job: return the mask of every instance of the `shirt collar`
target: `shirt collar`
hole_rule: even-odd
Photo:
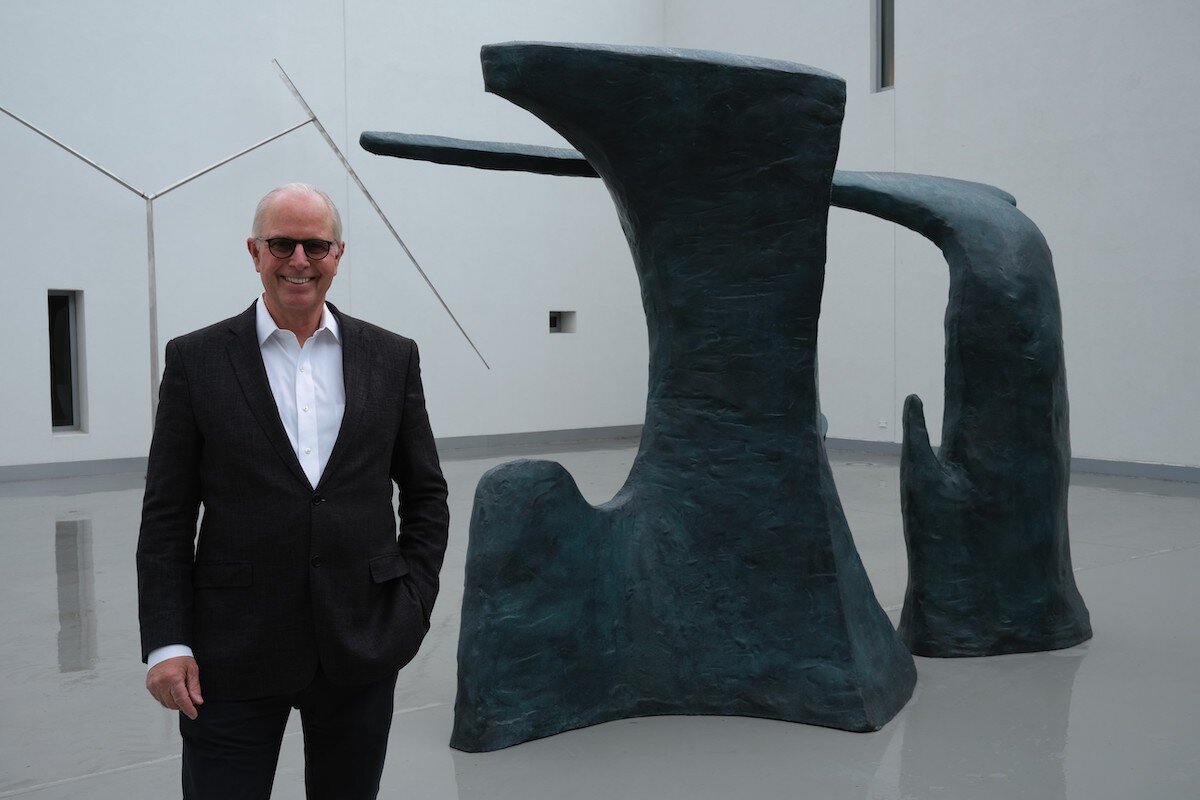
[[[267,311],[264,302],[261,297],[256,302],[256,330],[258,342],[261,347],[272,335],[281,330]],[[335,340],[340,342],[340,330],[336,316],[331,312],[328,304],[323,304],[322,314],[320,322],[314,336],[320,335],[322,331],[326,331],[333,336]]]

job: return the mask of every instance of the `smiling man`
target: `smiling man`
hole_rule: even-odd
[[[263,295],[240,315],[169,342],[149,460],[137,557],[143,658],[148,662],[147,689],[164,707],[180,711],[184,798],[269,798],[285,724],[292,708],[300,709],[305,739],[305,779],[308,798],[375,798],[384,764],[397,671],[413,658],[429,625],[447,538],[446,490],[426,412],[415,342],[339,312],[324,300],[345,250],[338,211],[326,194],[307,184],[288,184],[267,194],[257,207],[247,247],[263,285]],[[393,505],[393,485],[399,486],[399,509]]]

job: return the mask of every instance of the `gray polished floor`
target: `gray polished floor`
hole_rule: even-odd
[[[913,701],[885,729],[869,735],[746,718],[661,717],[614,722],[487,754],[464,754],[448,749],[455,684],[456,642],[469,513],[474,486],[485,470],[514,456],[547,457],[565,464],[591,502],[607,500],[621,484],[635,452],[632,443],[619,442],[572,449],[457,455],[443,463],[451,486],[453,524],[442,592],[428,640],[416,660],[400,676],[390,754],[381,797],[472,800],[594,798],[837,798],[1150,800],[1200,797],[1200,638],[1194,616],[1200,602],[1200,485],[1075,475],[1071,496],[1072,547],[1079,585],[1091,611],[1096,637],[1085,645],[1057,652],[966,660],[917,659],[919,681]],[[0,485],[0,630],[0,797],[134,800],[178,796],[179,746],[174,715],[157,707],[144,692],[138,654],[133,556],[142,487],[139,475]],[[843,503],[880,602],[896,617],[906,577],[895,460],[834,451],[830,455]],[[295,724],[285,741],[274,797],[302,798],[301,743]]]

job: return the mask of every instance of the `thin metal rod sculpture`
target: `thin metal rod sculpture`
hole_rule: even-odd
[[[342,152],[277,60],[273,59],[272,62],[281,78],[293,96],[303,108],[324,140],[334,152],[348,174],[380,218],[455,325],[488,370],[490,366],[417,260]]]
[[[148,294],[150,417],[152,426],[156,416],[160,367],[159,360],[159,335],[153,201],[208,173],[310,124],[314,125],[373,208],[460,332],[486,368],[490,366],[408,247],[311,108],[277,60],[272,58],[272,63],[288,89],[307,114],[306,119],[176,181],[155,193],[142,190],[31,122],[1,105],[0,112],[57,146],[146,201],[147,268]]]
[[[264,139],[190,175],[154,193],[149,193],[135,186],[40,128],[11,111],[1,106],[0,111],[145,200],[146,208],[148,305],[150,413],[151,425],[156,417],[159,374],[159,330],[157,308],[157,287],[153,201],[203,175],[314,121],[310,119],[292,126],[285,130]]]

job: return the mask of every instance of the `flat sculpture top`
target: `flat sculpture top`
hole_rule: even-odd
[[[717,51],[660,47],[599,44],[540,42],[531,41],[513,41],[487,45],[480,49],[485,56],[490,50],[525,48],[538,48],[564,50],[574,50],[582,52],[607,52],[620,55],[655,57],[671,61],[692,62],[754,70],[766,70],[823,77],[845,84],[844,79],[837,75],[811,66],[783,60],[763,58]]]

